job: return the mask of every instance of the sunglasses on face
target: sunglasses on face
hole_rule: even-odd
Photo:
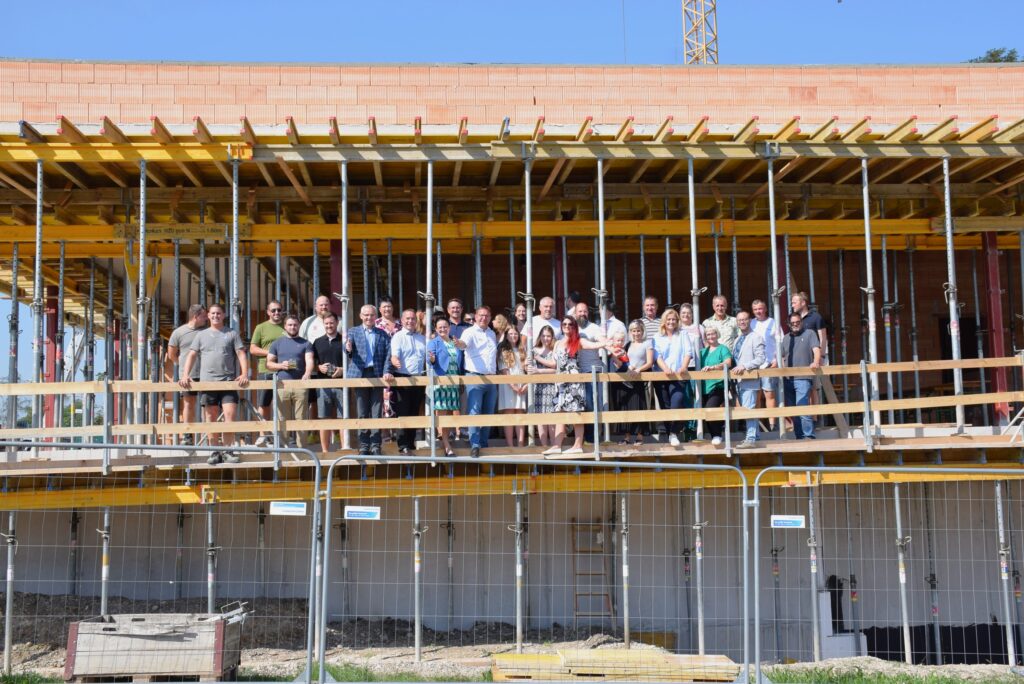
[[[272,313],[281,313],[282,311],[282,309],[278,309],[270,309],[269,312]]]

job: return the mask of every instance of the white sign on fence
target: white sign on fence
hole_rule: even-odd
[[[270,501],[269,515],[273,515],[284,516],[306,516],[306,503],[299,501],[294,502],[290,501]]]
[[[801,515],[771,515],[771,528],[789,528],[802,529],[806,527],[805,516]]]
[[[380,512],[381,510],[379,506],[364,506],[346,505],[344,511],[344,519],[371,520],[380,520]]]

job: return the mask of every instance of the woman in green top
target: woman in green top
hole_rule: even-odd
[[[719,333],[715,328],[709,327],[705,329],[706,346],[700,350],[701,366],[702,371],[717,372],[721,376],[724,370],[732,366],[732,357],[729,349],[724,345],[719,344]],[[725,384],[723,378],[711,380],[703,380],[703,408],[715,408],[722,407],[725,402]],[[712,437],[712,445],[717,446],[722,443],[723,421],[706,421],[707,431]]]

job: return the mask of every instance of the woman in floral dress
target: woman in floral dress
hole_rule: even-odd
[[[592,342],[580,336],[578,324],[575,318],[567,316],[561,321],[562,339],[557,342],[554,349],[554,356],[557,374],[580,374],[578,357],[580,349],[597,350],[608,348],[608,343]],[[574,413],[586,411],[586,395],[585,382],[565,382],[558,384],[554,412]],[[563,451],[560,447],[565,435],[566,426],[563,422],[557,425],[553,445],[542,453],[549,455],[562,453],[571,454],[583,453],[584,428],[583,424],[574,424],[574,443],[572,447]]]

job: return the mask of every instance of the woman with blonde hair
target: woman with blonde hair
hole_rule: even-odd
[[[533,363],[528,366],[528,374],[554,374],[556,365],[554,355],[555,335],[550,325],[544,325],[537,334],[537,339],[533,352]],[[555,383],[538,383],[533,385],[533,412],[545,414],[553,413],[558,387]],[[537,425],[538,438],[541,446],[548,447],[554,445],[555,431],[555,424]]]
[[[663,312],[658,335],[653,339],[654,346],[655,362],[661,372],[676,375],[680,379],[658,382],[656,386],[660,405],[663,410],[673,410],[692,408],[692,395],[686,391],[690,380],[685,377],[694,354],[688,335],[682,331],[680,314],[674,309],[669,308]],[[679,434],[683,432],[685,421],[667,420],[666,425],[671,446],[680,446]]]
[[[510,327],[497,346],[497,370],[500,375],[520,376],[525,375],[526,356],[522,336],[515,327]],[[515,384],[502,384],[498,386],[498,413],[503,414],[525,414],[527,409],[526,394],[529,385],[517,383]],[[506,424],[504,428],[506,442],[509,447],[526,446],[526,431],[523,425]]]
[[[500,343],[504,337],[508,329],[512,327],[510,322],[506,316],[502,314],[496,314],[492,320],[491,326],[495,334],[498,343]]]

